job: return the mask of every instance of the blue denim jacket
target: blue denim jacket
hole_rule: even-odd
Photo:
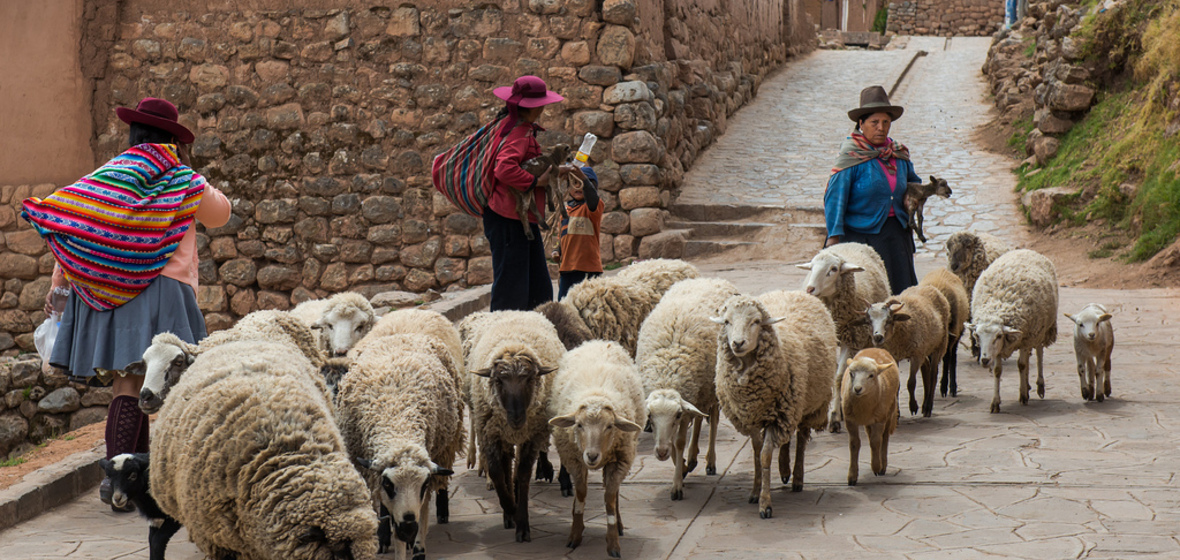
[[[890,192],[888,180],[880,164],[874,159],[843,170],[831,176],[824,197],[824,210],[828,236],[843,236],[846,230],[867,234],[878,234],[889,215],[890,205],[903,226],[908,227],[908,215],[904,206],[904,198],[908,182],[921,182],[910,161],[895,158],[898,174],[896,192]]]

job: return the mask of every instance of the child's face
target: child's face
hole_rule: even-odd
[[[568,193],[571,199],[578,201],[584,200],[583,185],[581,184],[573,184],[569,190]]]

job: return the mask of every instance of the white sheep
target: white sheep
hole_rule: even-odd
[[[572,287],[562,301],[574,307],[595,338],[619,342],[634,357],[640,325],[658,302],[661,294],[655,291],[645,283],[616,276],[586,280]]]
[[[872,346],[869,328],[859,321],[866,307],[889,297],[890,289],[884,264],[879,254],[870,246],[859,243],[839,243],[816,254],[809,263],[796,266],[809,271],[802,285],[804,291],[819,298],[826,306],[836,326],[839,347],[838,366],[833,372],[834,380],[828,421],[831,432],[839,432],[842,419],[840,408],[839,388],[846,361],[861,349]]]
[[[1000,412],[1000,383],[1003,360],[1019,350],[1018,367],[1020,374],[1020,402],[1026,405],[1029,399],[1028,367],[1031,351],[1035,349],[1038,362],[1037,391],[1039,397],[1044,398],[1043,359],[1044,348],[1055,343],[1057,334],[1058,287],[1055,268],[1050,260],[1034,251],[1021,249],[1005,253],[983,272],[975,286],[972,302],[972,323],[966,325],[979,346],[981,364],[992,370],[994,377],[994,390],[991,413]]]
[[[824,428],[831,394],[837,349],[835,325],[820,299],[800,292],[775,291],[756,298],[740,295],[729,298],[714,321],[722,325],[717,344],[716,388],[720,407],[739,432],[750,437],[754,449],[755,475],[750,503],[758,502],[761,518],[771,518],[770,469],[775,447],[782,445],[785,454],[793,433],[796,440],[796,453],[792,480],[785,471],[786,461],[780,456],[780,475],[786,483],[790,479],[793,491],[802,491],[805,449],[811,430]]]
[[[870,442],[872,472],[876,475],[884,475],[887,467],[889,437],[896,430],[899,415],[898,394],[900,381],[898,367],[892,356],[885,349],[871,348],[860,351],[847,365],[845,369],[841,396],[849,438],[850,464],[848,475],[848,485],[855,486],[858,480],[858,462],[860,446],[860,427],[864,426]]]
[[[447,481],[463,443],[464,433],[463,417],[464,403],[455,363],[449,349],[435,337],[421,334],[395,334],[381,337],[353,350],[348,375],[342,379],[337,397],[339,423],[349,451],[358,463],[367,468],[366,479],[380,506],[381,522],[378,529],[379,554],[388,551],[391,544],[390,525],[401,543],[393,549],[398,558],[404,557],[406,547],[411,545],[414,558],[425,557],[431,494],[437,491],[438,523],[447,523],[449,515]]]
[[[694,265],[678,259],[665,259],[660,258],[638,261],[620,270],[616,276],[636,281],[647,286],[661,296],[665,294],[673,285],[680,281],[700,277],[699,271]]]
[[[550,425],[554,427],[554,441],[563,465],[571,474],[575,491],[571,529],[567,546],[571,549],[581,545],[589,470],[602,470],[605,499],[607,552],[610,557],[621,558],[619,537],[625,532],[619,509],[619,488],[634,461],[638,436],[646,417],[643,406],[643,389],[636,368],[623,348],[615,342],[590,341],[565,354],[553,379],[553,395],[549,404]]]
[[[993,235],[980,232],[960,231],[950,235],[945,244],[948,262],[947,268],[961,279],[968,297],[969,307],[972,302],[974,287],[980,275],[1001,255],[1014,249],[1009,243]],[[971,351],[973,358],[978,359],[979,349],[973,337],[971,341]]]
[[[192,541],[208,558],[246,558],[296,560],[334,558],[373,559],[377,550],[373,536],[378,523],[364,482],[351,463],[317,368],[290,343],[241,340],[219,345],[200,354],[166,399],[153,426],[153,447],[151,455],[152,493],[162,511],[185,526]]]
[[[672,500],[683,500],[683,479],[697,464],[701,427],[705,417],[709,419],[710,431],[706,462],[706,475],[716,475],[716,438],[719,416],[714,380],[716,369],[716,342],[720,326],[709,320],[726,300],[739,293],[730,281],[711,278],[698,278],[680,281],[668,291],[642,325],[638,339],[636,361],[644,386],[646,410],[654,432],[656,458],[662,462],[672,457],[674,465]],[[688,450],[688,465],[684,456],[687,432],[691,424],[693,431]]]
[[[908,360],[910,365],[908,384],[910,413],[915,415],[919,409],[916,399],[916,382],[918,370],[922,373],[924,399],[921,407],[922,415],[929,418],[932,414],[934,393],[939,363],[947,350],[950,308],[946,299],[938,289],[932,286],[920,284],[907,289],[897,296],[870,306],[865,312],[865,320],[870,324],[874,346],[887,350],[896,361]]]
[[[159,410],[171,389],[197,357],[208,350],[227,343],[241,341],[277,341],[289,343],[318,370],[323,369],[326,363],[319,349],[318,342],[312,330],[288,312],[272,310],[261,310],[246,315],[231,328],[213,333],[196,345],[185,342],[175,335],[168,332],[157,334],[143,354],[143,360],[130,364],[126,369],[128,373],[145,376],[144,383],[140,393],[139,407],[146,413],[151,414]]]
[[[363,295],[355,292],[340,292],[326,299],[309,300],[298,305],[289,312],[317,332],[321,350],[332,356],[344,356],[374,325],[376,318],[372,305]]]
[[[528,491],[533,466],[539,452],[547,448],[550,434],[548,406],[551,390],[551,375],[565,350],[552,323],[539,313],[519,311],[498,311],[475,316],[460,323],[460,331],[466,337],[462,345],[468,349],[466,357],[467,370],[476,377],[472,378],[472,419],[479,441],[479,447],[500,502],[505,528],[516,528],[516,542],[531,541],[528,508]],[[514,448],[516,463],[513,469]]]
[[[945,354],[942,360],[943,371],[939,385],[941,395],[945,397],[949,393],[952,397],[957,395],[957,351],[964,327],[970,316],[970,308],[968,296],[961,280],[947,269],[935,269],[923,277],[919,284],[929,285],[939,290],[947,300],[949,307],[948,342]]]
[[[1114,343],[1113,327],[1110,320],[1112,316],[1103,305],[1091,302],[1075,315],[1064,313],[1075,324],[1073,340],[1082,397],[1087,400],[1096,400],[1103,403],[1105,397],[1111,396],[1111,359]]]

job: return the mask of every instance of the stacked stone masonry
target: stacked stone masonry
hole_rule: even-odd
[[[578,144],[586,131],[601,137],[593,153],[607,209],[602,228],[602,255],[607,262],[657,254],[668,207],[688,165],[725,129],[726,118],[754,96],[763,77],[794,54],[814,47],[814,34],[796,0],[484,0],[427,0],[405,3],[308,1],[296,9],[279,0],[224,2],[125,0],[118,2],[118,20],[83,39],[101,54],[86,58],[84,74],[95,77],[96,165],[125,149],[126,127],[112,111],[147,96],[165,97],[180,106],[182,122],[195,132],[194,167],[233,200],[233,217],[225,227],[198,230],[200,304],[211,330],[223,328],[251,310],[287,307],[349,288],[361,292],[451,290],[491,283],[490,251],[479,219],[457,212],[430,184],[432,158],[491,119],[503,104],[490,91],[525,73],[540,76],[567,100],[545,112],[540,142]],[[53,261],[38,237],[17,215],[21,199],[49,194],[58,184],[2,186],[0,213],[0,349],[30,349]]]
[[[903,0],[890,2],[888,6],[887,32],[905,35],[966,36],[988,36],[1003,27],[1004,15],[1004,0]]]
[[[71,382],[63,375],[42,370],[41,360],[33,358],[16,361],[8,360],[0,363],[0,459],[26,451],[30,446],[89,424],[105,420],[112,393],[110,388],[96,388]]]

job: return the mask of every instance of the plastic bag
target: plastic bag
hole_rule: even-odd
[[[34,330],[34,345],[43,362],[47,362],[50,358],[53,346],[58,333],[61,316],[58,312],[54,312],[40,325]]]

